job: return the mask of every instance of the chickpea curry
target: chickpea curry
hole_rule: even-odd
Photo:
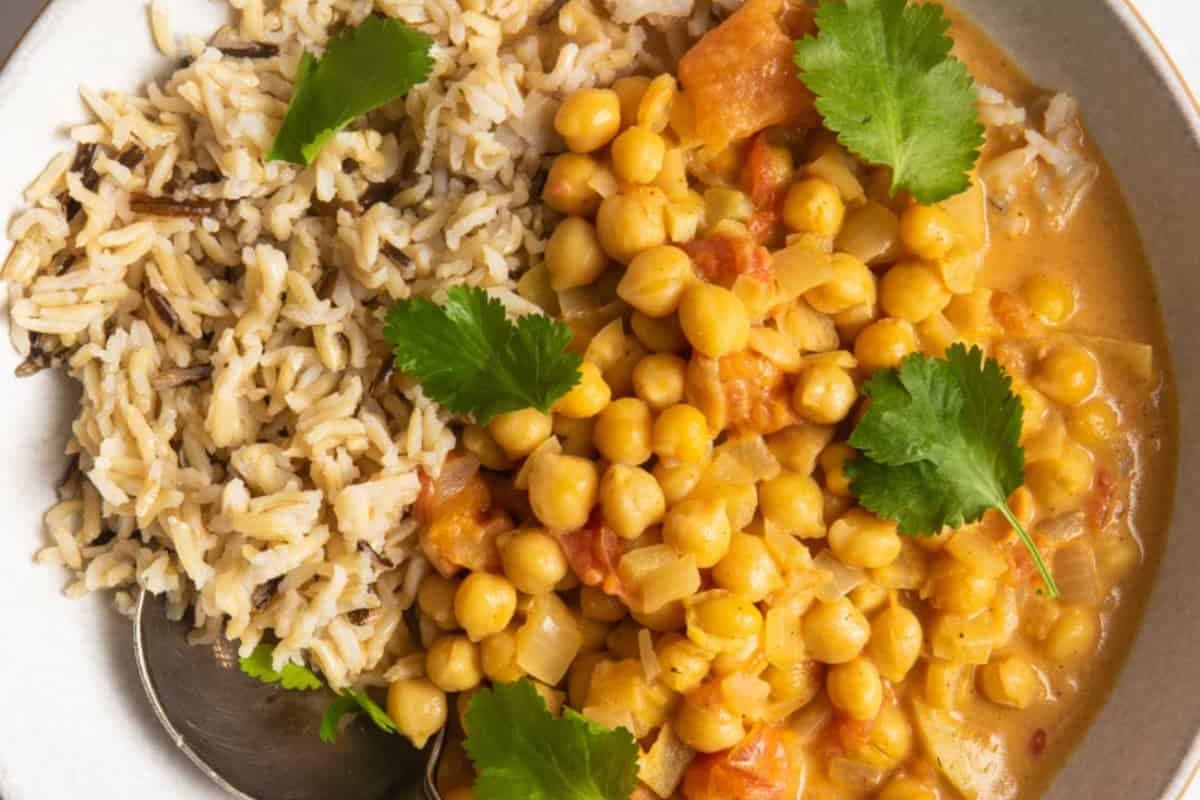
[[[416,614],[427,649],[421,675],[392,684],[387,708],[400,732],[420,745],[448,723],[456,733],[442,782],[448,800],[486,799],[487,757],[470,739],[501,706],[490,690],[525,681],[575,731],[628,731],[638,800],[1006,799],[1039,796],[1111,685],[1147,594],[1170,494],[1173,427],[1170,380],[1149,272],[1117,186],[1082,129],[1074,100],[1035,89],[978,30],[948,11],[954,51],[978,85],[965,142],[972,161],[949,181],[905,174],[912,164],[863,157],[836,120],[820,82],[821,53],[794,63],[797,39],[829,35],[840,14],[751,0],[688,50],[673,74],[633,75],[568,96],[554,120],[566,148],[549,166],[543,198],[559,219],[519,291],[567,329],[578,373],[544,408],[518,408],[464,425],[457,454],[439,476],[426,476],[418,507],[423,551],[435,569],[420,585]],[[882,456],[899,434],[866,446],[869,431],[904,424],[896,394],[918,368],[959,370],[968,409],[990,374],[1011,411],[1010,469],[997,499],[955,512],[939,494],[932,530],[914,522],[929,488],[902,482],[949,469]]]

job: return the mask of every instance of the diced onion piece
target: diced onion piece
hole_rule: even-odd
[[[639,656],[647,684],[652,684],[656,681],[661,673],[661,668],[654,647],[652,634],[649,629],[643,628],[638,631],[638,642]]]
[[[798,300],[783,307],[774,314],[775,324],[781,332],[788,336],[802,352],[822,352],[834,350],[839,346],[840,340],[835,321],[829,316],[816,311],[803,301]]]
[[[559,454],[563,451],[559,439],[555,436],[551,436],[537,446],[534,450],[525,460],[514,479],[514,487],[521,491],[527,491],[529,487],[530,474],[534,463],[538,458],[547,454]]]
[[[742,483],[753,483],[774,478],[780,474],[781,466],[761,435],[749,435],[727,441],[717,448],[713,455],[712,463],[705,475],[705,479]]]
[[[1067,603],[1090,605],[1097,605],[1104,596],[1094,551],[1090,542],[1085,539],[1079,539],[1058,550],[1053,561],[1053,575],[1061,593],[1062,600]]]
[[[932,760],[948,781],[967,800],[1011,796],[1015,791],[1014,778],[1005,770],[1006,754],[1002,741],[998,735],[986,736],[975,730],[969,729],[948,713],[928,706],[915,698],[912,703],[919,735]]]
[[[639,780],[652,790],[657,796],[666,800],[674,796],[688,768],[696,756],[696,752],[682,742],[674,732],[671,724],[667,723],[661,728],[651,749],[639,758]]]
[[[772,272],[776,279],[779,291],[778,302],[782,303],[791,301],[813,289],[831,282],[836,278],[836,272],[830,255],[800,244],[788,247],[773,254],[771,262]]]
[[[990,611],[992,626],[992,636],[993,646],[997,648],[1008,646],[1021,623],[1020,612],[1017,602],[1016,590],[1010,586],[1006,586],[996,593],[990,605]]]
[[[541,263],[529,268],[517,282],[517,293],[523,298],[540,307],[546,314],[554,316],[560,313],[559,303],[557,295],[551,287],[550,282],[549,272],[544,263]]]
[[[615,730],[621,728],[625,729],[636,735],[636,725],[633,715],[628,709],[624,709],[614,705],[605,704],[585,707],[581,713],[584,717],[594,723],[603,727]]]
[[[849,212],[835,242],[836,251],[847,253],[867,264],[872,265],[888,261],[896,256],[899,249],[899,219],[893,210],[875,201],[869,202]]]
[[[810,553],[803,543],[789,533],[764,523],[764,540],[769,553],[781,570],[808,571],[813,569],[813,560]]]
[[[533,598],[526,616],[526,621],[517,632],[516,651],[517,664],[527,673],[538,680],[553,686],[560,682],[582,647],[583,637],[574,615],[556,594],[550,593]]]
[[[842,757],[836,757],[829,763],[829,774],[831,779],[841,786],[852,789],[858,792],[869,792],[878,787],[885,777],[887,773],[879,767],[854,759]]]
[[[701,584],[701,578],[694,555],[688,555],[663,565],[644,576],[640,584],[641,611],[648,614],[657,612],[672,602],[682,601],[699,591]]]
[[[638,590],[646,576],[658,569],[678,559],[678,554],[670,545],[660,544],[635,549],[628,552],[622,556],[618,565],[618,574],[624,587],[633,591]]]
[[[770,608],[765,617],[764,652],[767,660],[771,665],[781,669],[788,669],[806,660],[802,628],[802,614],[796,609],[785,607]]]
[[[777,302],[775,290],[772,282],[744,273],[738,275],[734,280],[731,290],[745,306],[751,320],[756,321],[762,320]]]
[[[723,677],[720,684],[722,698],[726,708],[735,709],[745,718],[758,721],[764,719],[766,713],[767,701],[771,692],[770,685],[759,677],[739,671]]]
[[[865,201],[865,193],[862,185],[858,178],[849,168],[845,159],[838,154],[832,152],[828,152],[806,165],[806,172],[810,175],[823,179],[836,187],[846,204],[857,204]]]
[[[826,694],[821,693],[800,712],[790,719],[790,728],[801,740],[808,741],[816,738],[825,730],[834,713],[831,705]]]
[[[1008,560],[995,541],[988,537],[977,528],[969,528],[955,532],[946,545],[946,550],[971,571],[984,577],[997,578],[1006,573],[1009,567]]]
[[[935,658],[958,663],[978,665],[985,664],[989,659],[995,642],[995,631],[992,626],[993,620],[987,615],[982,614],[971,618],[958,614],[944,614],[937,618],[932,627],[930,637],[930,650]]]
[[[847,595],[854,589],[866,582],[868,578],[867,574],[862,569],[844,564],[839,560],[828,550],[824,550],[815,557],[813,563],[814,568],[828,574],[830,578],[816,587],[816,596],[821,602],[831,603]]]
[[[1063,514],[1041,522],[1036,526],[1036,532],[1039,537],[1050,543],[1057,545],[1064,545],[1076,539],[1084,534],[1085,514],[1081,511]]]

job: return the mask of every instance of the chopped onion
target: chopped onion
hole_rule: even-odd
[[[633,715],[629,710],[613,705],[606,704],[586,707],[581,711],[584,717],[597,725],[614,730],[624,728],[636,736],[637,727]]]
[[[771,689],[770,685],[764,680],[748,673],[739,671],[721,678],[720,688],[725,707],[738,710],[739,714],[748,719],[755,720],[764,718]]]
[[[831,551],[825,549],[815,557],[813,564],[816,569],[826,572],[829,576],[828,580],[818,586],[816,590],[816,597],[823,602],[833,602],[847,595],[853,590],[867,581],[867,575],[862,569],[844,564],[833,555]]]
[[[719,447],[714,454],[712,463],[706,473],[706,478],[741,483],[753,483],[774,478],[780,474],[781,466],[761,435],[749,435],[728,441]]]
[[[647,684],[652,684],[656,681],[661,673],[661,667],[654,649],[652,634],[649,629],[641,628],[638,633],[638,642],[639,656]]]
[[[886,772],[879,767],[860,761],[843,757],[836,757],[829,763],[829,774],[834,783],[863,792],[871,791],[876,788],[886,776]]]
[[[670,604],[678,602],[692,596],[701,588],[701,578],[694,555],[688,555],[663,565],[644,576],[640,583],[641,613],[651,614],[660,611]]]
[[[1064,545],[1084,534],[1085,515],[1081,511],[1077,512],[1066,513],[1039,523],[1036,528],[1036,534],[1046,541],[1055,545]]]
[[[549,593],[533,598],[525,622],[517,632],[516,657],[517,664],[531,676],[544,683],[554,686],[560,682],[582,647],[583,637],[574,615],[556,594]]]
[[[618,565],[618,572],[623,586],[635,591],[639,589],[641,584],[645,577],[661,567],[679,559],[679,555],[670,545],[661,544],[633,549],[622,556]]]
[[[845,159],[839,155],[828,152],[806,165],[806,170],[809,175],[821,178],[835,186],[848,206],[857,205],[866,199],[865,192],[861,183],[855,174],[848,167]]]
[[[779,287],[780,294],[777,300],[782,303],[791,301],[809,291],[834,280],[836,275],[832,259],[830,255],[801,244],[788,247],[772,255],[771,266]]]
[[[764,628],[764,654],[768,662],[773,666],[780,669],[790,669],[806,660],[802,629],[802,613],[798,609],[786,607],[773,607],[766,613]]]
[[[819,695],[790,720],[790,728],[802,740],[812,740],[819,736],[825,729],[833,717],[833,709],[826,694]]]
[[[654,743],[648,752],[642,755],[639,761],[639,780],[651,789],[657,796],[666,800],[674,796],[688,768],[696,756],[696,752],[682,742],[674,732],[671,724],[667,723],[662,726]]]
[[[1091,543],[1085,539],[1078,539],[1056,552],[1053,564],[1053,574],[1064,602],[1091,605],[1095,605],[1102,599],[1103,593],[1095,556]]]

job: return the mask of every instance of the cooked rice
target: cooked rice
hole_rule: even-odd
[[[240,20],[208,43],[186,38],[188,57],[171,77],[138,95],[81,90],[94,119],[71,130],[79,150],[56,156],[25,192],[29,206],[9,226],[14,247],[5,264],[15,345],[27,358],[22,374],[64,363],[83,389],[68,451],[78,463],[45,521],[50,544],[38,556],[73,573],[68,594],[114,589],[117,607],[130,614],[137,586],[165,596],[176,619],[193,607],[198,638],[226,633],[247,653],[268,634],[277,638],[276,661],[310,657],[335,687],[419,672],[403,615],[428,567],[415,545],[415,524],[406,513],[419,492],[419,469],[436,476],[455,441],[451,418],[400,376],[376,385],[389,352],[381,336],[383,315],[394,300],[416,294],[438,297],[454,282],[490,287],[516,312],[532,308],[514,292],[515,277],[541,253],[547,225],[534,194],[544,155],[560,149],[550,122],[563,93],[632,72],[662,69],[653,52],[677,56],[716,16],[706,0],[663,3],[573,0],[486,0],[460,5],[452,0],[229,0]],[[291,79],[304,48],[320,49],[333,32],[374,12],[396,17],[435,36],[435,67],[427,84],[336,136],[309,170],[264,160],[291,94]],[[151,36],[168,56],[178,47],[160,1],[148,7]],[[367,192],[386,201],[360,206]]]

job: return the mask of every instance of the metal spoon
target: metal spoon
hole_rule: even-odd
[[[154,712],[176,745],[215,783],[240,800],[442,800],[434,783],[445,737],[441,733],[421,752],[401,737],[385,734],[359,716],[342,729],[335,746],[321,742],[317,732],[324,709],[333,696],[327,691],[290,692],[260,683],[239,672],[236,646],[223,639],[210,646],[191,646],[187,641],[188,624],[168,620],[164,600],[143,590],[136,611],[134,649],[140,677]]]

